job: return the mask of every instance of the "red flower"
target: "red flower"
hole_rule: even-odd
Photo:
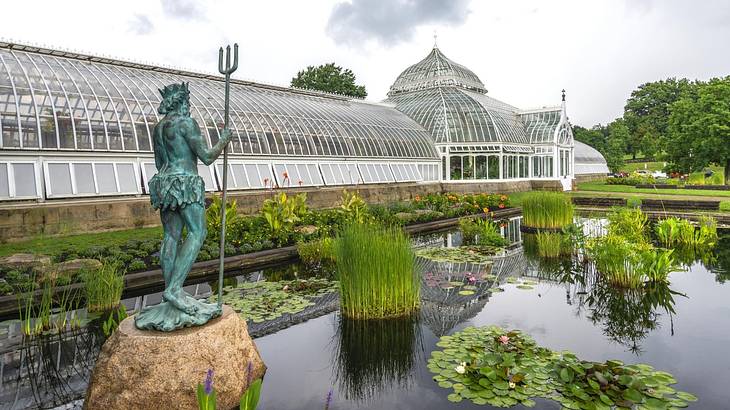
[[[505,204],[503,203],[501,203],[497,206],[501,209],[505,208]]]
[[[288,173],[289,172],[284,171],[282,175],[283,175],[284,179],[288,179],[289,178]]]

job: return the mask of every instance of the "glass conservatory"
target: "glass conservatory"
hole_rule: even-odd
[[[438,48],[434,47],[427,57],[403,71],[390,88],[386,102],[415,120],[430,132],[441,157],[443,180],[454,181],[528,179],[559,179],[568,190],[573,176],[573,141],[572,132],[566,115],[564,94],[561,106],[529,110],[521,110],[488,96],[486,88],[479,78],[471,70],[448,59]]]
[[[610,172],[605,159],[601,153],[592,147],[579,141],[575,141],[575,151],[574,155],[575,159],[575,173],[576,177],[587,176],[585,175],[605,176]]]
[[[220,77],[23,45],[0,42],[0,200],[43,199],[108,195],[138,195],[147,192],[147,181],[156,172],[151,147],[151,133],[159,118],[157,107],[161,99],[158,89],[175,82],[187,81],[191,90],[191,115],[197,121],[208,144],[217,142],[222,127],[224,83]],[[260,189],[269,186],[328,186],[398,182],[435,181],[440,179],[439,157],[428,132],[401,112],[385,105],[353,100],[340,96],[232,80],[230,125],[234,136],[230,149],[228,176],[229,189]],[[218,190],[223,171],[222,160],[209,167],[199,163],[199,171],[209,190]]]

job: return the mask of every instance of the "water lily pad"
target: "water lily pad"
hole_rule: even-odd
[[[463,290],[458,292],[458,294],[462,296],[468,296],[473,295],[476,293],[472,290]]]
[[[534,289],[533,287],[528,285],[521,284],[516,286],[517,289],[527,290],[531,290]]]
[[[488,289],[489,292],[494,293],[504,292],[504,289],[497,287],[493,287]]]
[[[490,263],[494,254],[498,252],[501,248],[497,248],[485,246],[461,246],[459,247],[431,247],[415,250],[417,256],[437,262],[450,262],[461,263],[466,262],[482,264]]]

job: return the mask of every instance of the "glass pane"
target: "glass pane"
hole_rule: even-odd
[[[75,178],[76,182],[77,194],[93,194],[97,192],[94,185],[93,175],[92,164],[88,163],[75,163],[73,165]]]
[[[157,169],[154,163],[144,163],[143,165],[145,170],[146,176],[146,181],[149,182],[149,178],[150,179],[157,173]]]
[[[330,185],[334,185],[335,184],[334,177],[332,172],[332,168],[330,164],[322,164],[320,167],[326,184]]]
[[[198,164],[198,172],[204,181],[206,191],[213,191],[217,190],[217,186],[214,183],[212,178],[211,171],[209,167],[203,164]]]
[[[0,163],[0,198],[9,198],[10,194],[9,191],[8,168],[6,163]]]
[[[268,181],[268,185],[271,186],[273,181],[273,177],[270,165],[266,164],[259,164],[258,166],[257,164],[258,172],[262,182],[262,186],[263,186],[267,185],[263,183],[264,179]]]
[[[69,164],[57,164],[49,163],[48,166],[50,189],[53,195],[67,195],[72,194],[71,176],[69,166]]]
[[[355,164],[348,164],[346,170],[343,166],[343,174],[345,182],[352,184],[355,184],[361,182],[360,174]]]
[[[488,156],[488,178],[491,179],[499,179],[499,158],[498,156],[490,155],[492,156]]]
[[[462,164],[460,156],[454,156],[450,158],[450,180],[462,180]]]
[[[287,177],[289,176],[287,171],[285,165],[281,164],[276,164],[275,163],[274,168],[276,174],[276,178],[279,183],[282,186],[286,186],[289,180],[285,181],[285,173]]]
[[[468,155],[463,157],[463,179],[473,179],[474,177],[474,158],[472,155]]]
[[[296,185],[312,185],[312,179],[309,174],[306,164],[299,164],[295,167],[297,168],[298,179],[295,181]]]
[[[249,187],[263,187],[265,184],[263,179],[269,176],[260,176],[259,173],[258,168],[256,164],[245,164],[244,166],[248,179]],[[267,183],[271,181],[266,181]]]
[[[249,185],[246,176],[245,170],[243,164],[231,164],[230,167],[236,181],[236,187],[241,188],[248,187]]]
[[[396,179],[396,181],[400,181],[403,180],[403,176],[401,174],[401,165],[399,164],[393,164],[392,166],[392,170],[394,175]]]
[[[309,171],[310,176],[311,180],[314,185],[323,185],[322,177],[321,176],[318,168],[317,165],[313,164],[307,164],[307,168]]]
[[[475,164],[476,170],[475,179],[487,179],[487,156],[480,155],[475,157]]]
[[[35,169],[34,165],[25,163],[26,164],[12,164],[13,168],[15,187],[15,197],[37,197],[36,180]]]
[[[120,191],[122,193],[135,193],[139,192],[138,184],[136,178],[134,170],[134,164],[117,164],[117,172],[119,181]]]
[[[114,165],[110,163],[95,163],[95,167],[97,182],[99,193],[118,193],[117,189],[115,177],[114,172]]]

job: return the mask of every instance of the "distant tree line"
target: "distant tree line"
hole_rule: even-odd
[[[635,158],[639,154],[668,162],[667,171],[691,172],[700,170],[712,164],[721,165],[725,170],[725,184],[730,183],[730,76],[723,78],[715,78],[705,82],[673,78],[643,84],[633,91],[624,108],[623,116],[606,125],[599,124],[589,128],[573,126],[575,139],[595,148],[603,154],[611,171],[616,172],[624,164],[624,155],[628,154]]]

